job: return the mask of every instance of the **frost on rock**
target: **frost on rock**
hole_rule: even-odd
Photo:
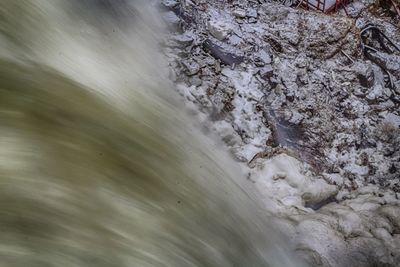
[[[213,36],[219,40],[221,40],[221,41],[225,39],[231,31],[230,25],[227,23],[218,20],[212,19],[214,20],[210,20],[207,25],[208,27],[208,29],[212,36]]]
[[[313,266],[341,267],[396,266],[400,260],[400,85],[400,53],[379,49],[367,58],[361,49],[360,29],[369,22],[379,25],[393,42],[400,46],[400,30],[386,17],[373,15],[370,0],[354,1],[348,7],[348,12],[356,17],[336,15],[330,16],[315,12],[291,8],[269,1],[193,1],[180,1],[178,14],[181,29],[168,35],[164,52],[174,73],[174,81],[178,84],[177,89],[190,109],[197,109],[200,119],[208,129],[219,135],[247,174],[248,183],[265,197],[265,209],[273,214],[284,232],[289,233],[297,252]],[[389,86],[387,72],[391,73],[394,86]],[[379,42],[369,44],[379,47]],[[172,10],[178,10],[172,3]]]

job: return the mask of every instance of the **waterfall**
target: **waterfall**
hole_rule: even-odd
[[[255,195],[251,195],[240,185],[241,171],[222,145],[204,134],[176,97],[171,83],[167,78],[165,65],[157,50],[161,24],[149,1],[61,0],[25,1],[1,0],[0,8],[0,265],[5,266],[207,266],[231,267],[303,266],[292,254],[287,241],[275,230]]]

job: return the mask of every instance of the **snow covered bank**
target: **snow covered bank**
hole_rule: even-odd
[[[368,2],[355,2],[349,8],[354,17],[332,16],[292,8],[264,1],[177,1],[164,1],[164,11],[171,17],[166,23],[177,30],[166,39],[163,50],[170,63],[171,76],[188,107],[196,111],[206,128],[218,134],[247,173],[246,183],[265,197],[265,209],[275,215],[283,231],[291,237],[299,252],[314,266],[397,266],[400,261],[400,114],[399,110],[400,88],[400,70],[397,52],[379,51],[373,55],[393,74],[394,87],[389,86],[382,67],[364,57],[361,48],[360,30],[368,21],[379,25],[394,42],[400,45],[400,31],[389,18],[375,17],[368,11]]]

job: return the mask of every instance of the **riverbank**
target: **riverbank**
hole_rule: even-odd
[[[275,2],[248,1],[244,4],[240,1],[179,1],[168,0],[161,5],[164,21],[171,31],[163,45],[163,51],[169,63],[170,77],[189,109],[194,112],[205,129],[219,135],[245,172],[244,182],[265,196],[265,209],[272,213],[281,229],[289,235],[298,252],[313,266],[396,266],[400,260],[400,114],[400,51],[384,49],[387,43],[381,44],[368,35],[361,37],[362,29],[369,23],[377,25],[394,44],[400,45],[399,19],[388,16],[377,16],[369,1],[357,1],[347,7],[350,17],[345,16],[343,11],[329,16],[320,13],[287,7]],[[376,48],[371,58],[366,57],[362,48],[364,43]]]

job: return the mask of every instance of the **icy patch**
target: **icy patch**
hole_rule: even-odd
[[[328,184],[324,180],[311,177],[302,173],[301,169],[303,168],[302,164],[296,159],[285,154],[281,154],[271,159],[266,161],[260,166],[258,170],[254,172],[252,177],[256,181],[256,185],[260,192],[269,192],[270,196],[277,201],[282,203],[285,207],[295,207],[299,209],[306,209],[304,207],[306,203],[317,203],[325,200],[337,194],[337,190],[336,186]]]

